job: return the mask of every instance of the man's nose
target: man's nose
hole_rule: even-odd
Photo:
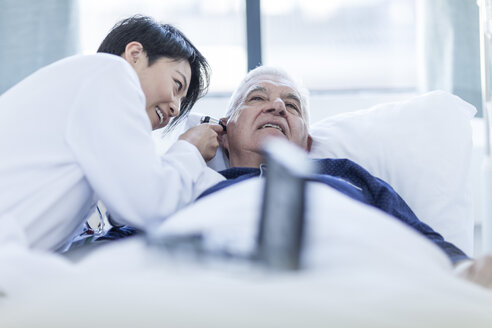
[[[272,101],[267,110],[268,112],[283,116],[286,112],[286,109],[285,104],[283,100],[279,98],[277,98]]]

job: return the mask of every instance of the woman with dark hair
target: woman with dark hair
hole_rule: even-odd
[[[219,125],[202,124],[185,132],[166,154],[158,156],[152,137],[152,130],[164,127],[174,118],[173,123],[187,114],[198,98],[206,93],[209,81],[209,67],[204,57],[180,31],[172,26],[159,24],[146,16],[134,16],[117,23],[102,43],[97,54],[69,57],[42,68],[0,96],[0,222],[2,226],[0,238],[17,239],[33,249],[60,250],[81,227],[94,210],[98,200],[102,201],[108,209],[113,220],[142,229],[161,221],[178,209],[191,201],[206,188],[223,179],[207,167],[205,162],[214,156],[218,145],[217,137],[223,130]]]
[[[191,77],[187,94],[182,100],[179,115],[178,114],[170,125],[175,125],[181,118],[185,117],[197,100],[206,93],[209,83],[209,67],[207,61],[194,45],[176,28],[168,24],[158,24],[148,17],[142,16],[134,16],[121,21],[116,24],[112,31],[108,34],[99,47],[98,52],[107,53],[124,56],[127,47],[130,43],[135,42],[143,49],[148,59],[148,66],[152,66],[157,59],[167,58],[176,61],[187,61],[191,69]]]

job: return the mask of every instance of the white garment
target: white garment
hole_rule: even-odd
[[[151,124],[145,110],[145,98],[135,71],[126,61],[117,56],[105,54],[70,57],[41,69],[0,96],[0,226],[3,217],[18,222],[25,234],[30,247],[49,250],[56,250],[78,229],[99,198],[118,221],[143,229],[151,223],[161,221],[169,215],[192,200],[206,188],[223,179],[220,175],[207,167],[196,147],[185,141],[178,141],[164,156],[158,157],[152,137]]]

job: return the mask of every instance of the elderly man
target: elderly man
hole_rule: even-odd
[[[231,168],[220,172],[228,179],[219,183],[202,194],[202,197],[240,181],[260,175],[266,169],[263,163],[261,146],[266,138],[274,136],[284,138],[309,152],[312,141],[308,131],[308,115],[307,92],[301,88],[283,71],[267,67],[259,67],[249,73],[241,83],[232,96],[227,114],[221,121],[227,122],[227,134],[220,136],[220,143],[226,152]],[[417,218],[401,197],[386,183],[374,177],[357,164],[345,159],[324,159],[319,161],[321,172],[312,179],[322,182],[359,201],[381,209],[416,230],[434,243],[444,251],[455,266],[460,269],[461,275],[471,280],[488,287],[492,287],[492,262],[489,256],[473,261],[462,251],[454,245],[444,240],[442,236]]]

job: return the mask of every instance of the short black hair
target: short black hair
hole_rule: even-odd
[[[187,115],[196,101],[207,93],[210,80],[210,68],[206,59],[183,33],[175,27],[169,24],[159,24],[150,17],[141,15],[135,15],[118,22],[102,42],[97,51],[121,56],[124,52],[127,44],[133,41],[141,43],[148,58],[148,65],[150,66],[161,57],[165,57],[177,60],[187,60],[191,68],[191,78],[186,96],[181,103],[180,114],[172,120],[167,128],[172,128]]]

